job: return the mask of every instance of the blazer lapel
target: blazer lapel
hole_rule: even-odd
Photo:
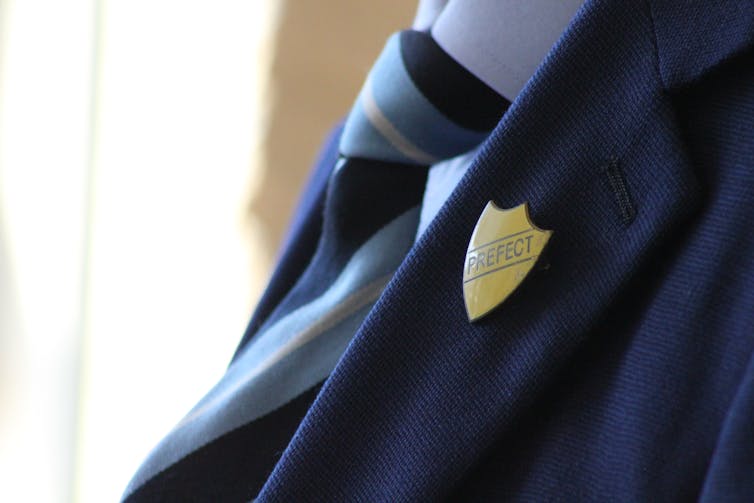
[[[635,272],[699,203],[695,179],[687,163],[663,87],[650,13],[643,3],[587,1],[500,123],[432,225],[408,256],[325,384],[260,494],[260,499],[333,501],[338,500],[423,500],[444,497],[495,441],[515,431],[517,422],[555,378],[557,372],[588,337],[610,337],[610,333],[591,333],[591,329]],[[490,200],[507,209],[528,201],[534,223],[553,232],[545,258],[501,307],[473,325],[467,320],[462,293],[462,274],[466,247],[480,213]]]

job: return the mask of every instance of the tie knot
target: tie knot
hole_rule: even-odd
[[[347,119],[340,144],[340,152],[346,156],[426,166],[464,153],[479,145],[494,127],[510,103],[451,58],[428,33],[410,30],[392,35],[367,77],[360,93]]]

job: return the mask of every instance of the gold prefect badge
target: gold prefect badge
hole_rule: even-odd
[[[527,202],[511,209],[500,209],[491,200],[483,211],[476,225],[468,246],[463,273],[463,291],[467,313],[470,321],[478,320],[499,305],[516,289],[533,267],[553,232],[540,229],[530,220]]]

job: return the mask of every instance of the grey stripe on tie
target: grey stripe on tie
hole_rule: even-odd
[[[303,329],[277,349],[265,360],[244,374],[242,378],[220,394],[216,396],[208,403],[200,405],[190,412],[177,426],[179,428],[189,423],[208,410],[231,397],[243,386],[274,366],[287,356],[308,342],[336,326],[349,316],[363,307],[374,303],[393,275],[392,273],[377,279],[348,296],[341,302],[325,313],[313,324]]]
[[[426,152],[415,145],[399,131],[381,111],[374,97],[372,87],[371,78],[368,78],[365,83],[361,95],[362,105],[366,116],[377,131],[397,150],[409,158],[422,164],[429,165],[438,162],[438,158]]]

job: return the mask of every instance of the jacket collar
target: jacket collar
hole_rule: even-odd
[[[659,69],[663,84],[669,91],[691,84],[728,59],[751,48],[754,43],[754,8],[749,0],[734,0],[721,5],[713,5],[709,2],[697,1],[692,2],[657,0],[647,0],[647,9],[654,33]]]

